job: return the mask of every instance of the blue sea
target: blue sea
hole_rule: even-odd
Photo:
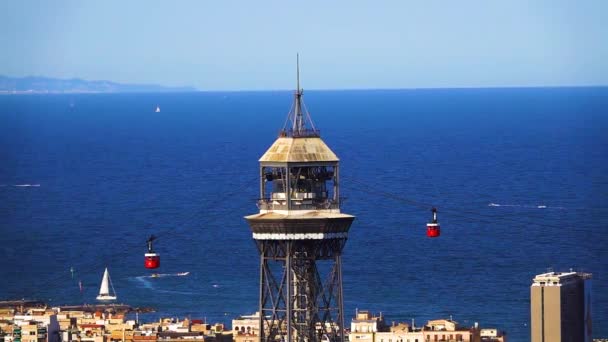
[[[608,337],[608,88],[592,88],[564,88],[306,91],[304,100],[323,139],[341,159],[343,211],[356,216],[343,257],[345,306],[347,320],[360,308],[384,314],[388,321],[415,321],[418,326],[431,319],[451,317],[466,326],[494,327],[506,331],[510,341],[530,341],[529,288],[534,275],[552,269],[558,271],[576,270],[593,273],[593,337]],[[262,92],[224,92],[124,94],[0,95],[0,299],[42,299],[52,305],[94,303],[104,268],[108,266],[120,303],[157,308],[157,312],[139,317],[147,321],[162,316],[205,318],[210,322],[229,322],[234,316],[256,312],[258,296],[258,254],[243,216],[257,212],[258,182],[258,159],[274,141],[291,105],[292,93],[288,91]],[[159,235],[155,248],[162,258],[159,273],[191,272],[188,276],[150,278],[142,263],[149,234]],[[426,204],[438,207],[442,237],[429,240],[424,231],[431,214]]]

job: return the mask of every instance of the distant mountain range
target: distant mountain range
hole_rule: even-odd
[[[27,77],[17,78],[4,76],[0,75],[0,93],[110,93],[133,92],[183,92],[198,91],[193,87],[168,87],[156,85],[138,84],[124,84],[101,80],[97,81],[89,81],[76,78],[70,79],[60,79],[44,77]]]

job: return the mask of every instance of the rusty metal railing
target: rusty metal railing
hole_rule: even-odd
[[[329,199],[317,200],[319,199],[292,199],[291,202],[292,206],[291,210],[312,210],[335,209],[339,209],[339,202]],[[256,204],[259,210],[288,210],[287,205],[287,200],[281,199],[262,198],[257,200]]]

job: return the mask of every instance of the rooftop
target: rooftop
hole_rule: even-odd
[[[550,272],[545,273],[534,276],[536,277],[533,280],[533,286],[537,286],[547,284],[551,284],[556,285],[565,283],[571,281],[575,279],[591,279],[591,274],[571,271],[567,272],[555,272]]]
[[[337,212],[326,211],[312,210],[290,211],[275,211],[277,210],[251,215],[244,217],[247,219],[291,219],[295,220],[306,219],[324,219],[347,218],[353,217],[352,215],[344,214]]]
[[[325,144],[321,138],[317,137],[294,137],[280,136],[263,155],[259,160],[262,163],[312,162],[337,162],[340,160],[333,151]]]

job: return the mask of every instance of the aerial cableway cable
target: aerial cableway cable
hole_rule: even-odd
[[[463,218],[471,221],[492,224],[496,222],[497,217],[491,215],[483,214],[464,209],[453,209],[428,203],[418,201],[403,197],[403,196],[382,190],[367,183],[362,182],[352,178],[342,176],[343,180],[346,179],[351,183],[356,184],[356,187],[347,187],[352,190],[359,191],[369,194],[381,196],[387,198],[413,206],[426,209],[433,208],[441,208],[441,212],[446,213],[452,216]],[[528,221],[506,217],[500,217],[499,220],[503,221],[507,221],[521,225],[534,225],[547,228],[560,229],[564,227],[536,221]]]
[[[196,210],[179,224],[175,225],[173,229],[166,229],[154,235],[156,241],[161,237],[165,237],[169,235],[176,236],[186,235],[187,231],[179,232],[176,228],[185,226],[197,221],[200,226],[210,226],[225,212],[226,208],[220,208],[210,212],[207,207],[203,207],[198,210]],[[92,274],[98,271],[107,265],[110,265],[118,256],[112,253],[109,258],[95,258],[96,261],[90,264],[80,265],[76,265],[75,270],[81,274]],[[230,198],[241,193],[246,189],[252,186],[259,177],[257,175],[254,179],[248,180],[241,186],[216,198],[215,202],[221,203]],[[140,241],[132,242],[124,246],[111,245],[112,249],[120,250],[122,246],[124,251],[129,251],[134,248],[138,248],[148,246],[148,242],[144,239]],[[70,275],[70,271],[68,268],[65,275],[62,271],[56,277],[52,277],[46,282],[49,286],[61,283],[65,277]],[[77,277],[73,280],[78,283]]]
[[[87,274],[96,272],[107,265],[112,264],[117,255],[112,254],[109,259],[104,259],[98,258],[97,261],[91,264],[81,266],[77,266],[76,271],[82,274]],[[227,192],[216,200],[220,202],[237,194],[242,192],[245,189],[251,186],[252,181],[247,181],[244,185],[230,192]],[[209,213],[205,210],[198,210],[184,220],[178,225],[176,227],[184,226],[200,216]],[[210,215],[204,216],[208,218],[199,223],[201,225],[211,225],[216,219],[220,217],[223,211],[215,211]],[[59,273],[56,278],[52,278],[46,283],[51,284],[55,284],[61,281],[66,276],[62,273]],[[125,251],[135,247],[141,247],[145,243],[135,242],[125,246]],[[176,231],[167,229],[159,233],[159,236],[165,236],[169,233],[173,233],[172,236],[178,236],[181,234],[174,232]],[[120,249],[119,246],[111,246],[116,249]],[[254,180],[259,178],[257,176]]]

